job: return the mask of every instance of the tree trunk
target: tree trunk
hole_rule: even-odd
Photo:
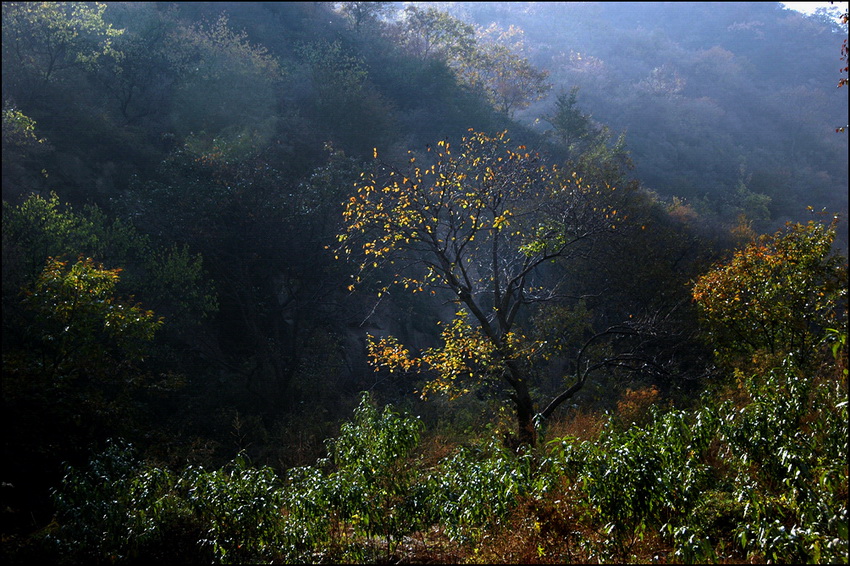
[[[537,436],[533,420],[534,415],[533,404],[527,393],[524,399],[518,397],[515,399],[517,423],[517,435],[516,439],[518,446],[535,446],[537,441]]]
[[[528,389],[526,381],[513,362],[508,362],[508,366],[511,371],[511,379],[508,380],[514,390],[512,397],[515,405],[517,422],[517,431],[512,443],[512,448],[516,449],[523,445],[532,447],[536,445],[537,439],[536,430],[534,424],[534,404]]]

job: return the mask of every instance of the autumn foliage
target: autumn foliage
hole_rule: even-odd
[[[576,174],[562,172],[522,146],[512,147],[505,131],[493,136],[471,130],[457,148],[442,140],[424,156],[409,155],[406,169],[379,162],[373,170],[362,174],[356,193],[348,200],[344,213],[345,231],[337,237],[341,245],[337,252],[360,267],[349,290],[362,281],[363,274],[381,268],[393,283],[416,292],[445,293],[457,306],[455,320],[444,325],[442,332],[443,345],[414,357],[391,336],[372,342],[370,353],[374,365],[405,370],[427,370],[431,378],[422,393],[441,392],[452,396],[469,391],[470,384],[503,381],[513,390],[521,442],[534,442],[532,419],[536,412],[529,388],[534,356],[545,347],[545,339],[529,342],[520,326],[521,315],[532,308],[552,303],[568,276],[546,280],[540,273],[542,266],[580,255],[590,241],[615,228],[620,216],[610,197],[616,188],[587,184]],[[390,283],[383,284],[377,295],[385,294]]]
[[[762,236],[734,254],[730,261],[718,264],[697,281],[693,289],[693,297],[700,309],[709,337],[726,356],[737,354],[753,355],[761,350],[771,355],[782,355],[793,352],[804,360],[808,358],[814,345],[822,339],[827,328],[846,323],[847,295],[847,263],[833,249],[837,226],[836,219],[828,224],[812,221],[805,224],[791,223],[774,234]]]

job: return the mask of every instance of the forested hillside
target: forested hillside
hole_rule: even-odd
[[[2,290],[3,352],[2,557],[11,563],[502,562],[847,562],[847,22],[826,11],[807,17],[775,3],[3,2]]]
[[[743,211],[758,221],[799,219],[799,212],[815,200],[830,211],[847,211],[847,137],[832,135],[847,122],[847,93],[836,88],[841,62],[835,48],[847,34],[826,14],[808,17],[773,3],[481,3],[460,3],[454,12],[480,25],[518,26],[532,62],[548,70],[557,94],[578,86],[578,106],[617,133],[625,132],[636,175],[644,185],[666,196],[682,197],[704,216],[730,218]],[[516,117],[529,124],[552,111],[553,96]],[[544,119],[538,129],[550,127]]]

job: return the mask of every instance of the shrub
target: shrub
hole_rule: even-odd
[[[345,559],[359,561],[376,558],[375,542],[384,542],[387,558],[401,538],[428,524],[430,513],[425,485],[418,480],[421,474],[412,458],[413,450],[418,446],[422,425],[417,417],[398,413],[390,405],[379,411],[368,393],[363,393],[351,421],[343,424],[338,438],[326,440],[328,458],[318,460],[317,465],[292,469],[287,476],[287,496],[284,507],[287,518],[292,556],[302,555],[311,547],[321,555],[313,558],[336,560]]]

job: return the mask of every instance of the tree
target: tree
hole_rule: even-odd
[[[107,4],[99,3],[65,2],[4,2],[2,6],[3,60],[11,66],[9,75],[4,68],[4,92],[9,86],[22,86],[21,81],[27,84],[19,91],[13,88],[16,94],[29,96],[69,68],[95,64],[101,56],[108,54],[120,57],[111,44],[124,30],[114,28],[102,19]],[[6,81],[13,77],[11,85]]]
[[[532,395],[533,365],[546,343],[526,338],[521,327],[526,311],[555,300],[568,274],[547,281],[544,272],[555,261],[567,262],[588,250],[587,244],[615,227],[617,211],[604,204],[613,187],[591,187],[580,178],[544,164],[522,146],[510,150],[506,132],[491,136],[473,131],[461,141],[459,153],[444,140],[428,151],[434,162],[420,166],[412,155],[405,170],[379,163],[376,172],[364,173],[344,212],[346,229],[339,237],[344,256],[357,257],[362,272],[354,277],[354,286],[363,280],[363,271],[383,265],[391,269],[394,282],[416,292],[447,293],[458,307],[455,320],[443,327],[443,346],[413,356],[393,336],[371,341],[369,348],[374,364],[394,369],[427,371],[433,377],[422,392],[439,391],[455,395],[467,390],[464,381],[507,383],[517,418],[517,439],[522,445],[535,443],[535,405]],[[605,364],[582,365],[570,385],[539,414],[543,419],[582,388],[589,372]],[[578,357],[583,361],[596,338],[632,330],[610,328],[587,343]],[[388,291],[385,283],[378,295]]]
[[[643,79],[636,85],[638,89],[651,95],[666,98],[674,98],[679,95],[684,89],[686,85],[686,80],[682,78],[676,70],[669,65],[661,65],[663,66],[653,68],[647,77]]]
[[[45,145],[46,140],[36,135],[36,122],[16,108],[12,107],[4,107],[2,111],[2,137],[4,156],[7,148],[18,150],[23,152],[36,150]]]
[[[344,187],[350,187],[359,173],[354,161],[327,145],[332,152],[324,166],[315,168],[313,175],[298,182],[297,176],[277,168],[271,150],[243,159],[174,152],[156,173],[158,179],[136,182],[121,203],[122,214],[145,226],[150,233],[166,240],[183,243],[203,254],[205,269],[214,274],[218,308],[215,318],[205,325],[192,351],[224,375],[226,386],[241,385],[238,393],[250,396],[250,409],[272,417],[298,408],[299,385],[311,370],[330,378],[338,359],[331,343],[335,338],[331,330],[338,321],[339,313],[329,313],[335,305],[331,287],[336,279],[326,268],[335,264],[323,247],[337,233]],[[325,384],[314,379],[308,386],[320,389]],[[226,400],[232,408],[238,400],[231,396]]]
[[[113,42],[121,57],[104,57],[101,64],[91,74],[117,111],[123,124],[135,126],[153,122],[152,129],[158,132],[169,127],[167,122],[175,89],[185,71],[179,72],[181,50],[174,40],[179,25],[176,15],[177,9],[173,6],[166,10],[149,3],[124,3],[110,5],[108,14],[111,20],[124,24],[124,33]]]
[[[697,303],[710,340],[717,345],[717,352],[724,361],[734,360],[736,355],[755,355],[761,352],[781,356],[794,353],[800,363],[808,362],[815,345],[824,337],[826,330],[846,318],[847,300],[847,261],[832,250],[838,222],[836,217],[829,225],[813,221],[806,224],[790,223],[774,234],[762,236],[734,254],[730,261],[718,264],[697,280],[693,288],[693,298]]]
[[[583,113],[577,106],[578,86],[574,86],[567,92],[561,92],[557,97],[553,111],[541,118],[552,126],[553,130],[546,132],[555,136],[566,153],[564,161],[569,168],[591,182],[623,186],[627,183],[626,171],[635,168],[625,144],[625,133],[621,133],[614,141],[609,127],[595,122],[590,114]]]
[[[495,25],[485,29],[479,29],[435,8],[422,9],[416,6],[407,6],[401,25],[401,42],[420,59],[439,57],[454,71],[460,81],[484,96],[489,104],[499,112],[510,115],[545,97],[552,85],[548,81],[549,71],[537,69],[524,54],[523,31],[515,26],[505,30]]]
[[[214,22],[204,22],[182,27],[169,36],[167,46],[171,51],[172,65],[181,77],[175,91],[173,128],[185,136],[191,149],[201,153],[215,154],[218,147],[224,159],[241,158],[266,146],[276,131],[277,123],[278,87],[283,77],[283,71],[277,59],[263,46],[250,44],[246,33],[232,30],[227,17],[222,15]]]
[[[211,284],[204,273],[203,258],[198,254],[191,254],[186,246],[170,245],[157,247],[149,236],[141,233],[130,222],[110,218],[98,207],[90,205],[77,212],[68,204],[60,202],[59,196],[52,192],[47,198],[32,194],[17,207],[3,202],[2,225],[4,267],[3,274],[3,310],[15,310],[16,293],[20,288],[31,284],[40,275],[47,257],[67,261],[81,255],[113,265],[121,265],[125,270],[117,285],[118,292],[140,295],[145,303],[175,322],[170,326],[180,328],[183,339],[187,330],[217,310]]]
[[[537,69],[523,54],[522,30],[513,26],[507,30],[492,26],[484,30],[479,30],[477,47],[471,56],[461,62],[459,69],[461,76],[470,84],[484,91],[490,103],[499,111],[511,116],[517,110],[526,108],[533,102],[543,99],[552,87],[548,81],[549,71]]]
[[[48,258],[38,276],[19,291],[17,309],[4,308],[2,355],[3,426],[6,433],[0,474],[31,497],[30,509],[38,516],[44,482],[53,482],[60,463],[80,457],[82,449],[109,436],[137,434],[139,425],[149,426],[153,404],[142,408],[145,397],[153,393],[162,404],[162,393],[178,384],[171,375],[155,373],[146,357],[154,351],[153,338],[163,325],[163,319],[129,297],[123,298],[116,293],[121,269],[109,269],[89,258],[81,257],[74,262]]]
[[[443,11],[430,7],[423,9],[415,5],[409,5],[404,10],[403,31],[405,44],[416,56],[422,59],[438,56],[448,62],[466,58],[472,53],[476,45],[475,27],[455,18]]]
[[[69,267],[67,262],[49,258],[42,273],[32,288],[26,291],[25,305],[35,316],[35,323],[29,330],[35,332],[33,344],[40,345],[42,371],[56,378],[67,378],[80,371],[109,374],[124,360],[132,362],[143,359],[145,345],[152,340],[155,332],[164,321],[139,305],[115,297],[115,289],[121,269],[107,269],[90,258],[82,258]]]
[[[543,118],[552,125],[556,137],[569,152],[573,151],[575,145],[586,138],[592,131],[591,117],[585,114],[576,106],[579,87],[574,85],[568,93],[564,91],[557,96],[554,111]]]
[[[355,30],[360,30],[361,26],[377,24],[380,20],[393,12],[394,7],[392,2],[339,2],[337,10],[348,19]]]
[[[36,121],[22,112],[17,108],[9,104],[5,104],[2,111],[2,142],[3,192],[4,198],[25,186],[28,191],[38,187],[38,181],[45,179],[45,170],[42,166],[41,159],[53,149],[46,139],[39,136]]]
[[[13,313],[14,321],[4,320],[4,329],[13,331],[3,346],[3,386],[15,411],[27,406],[27,399],[43,399],[79,413],[84,408],[72,406],[82,403],[96,410],[101,400],[105,406],[114,403],[144,380],[140,365],[150,353],[154,336],[163,324],[163,319],[130,298],[121,298],[115,293],[122,269],[108,269],[90,258],[80,257],[74,264],[51,257],[47,259],[41,272],[35,281],[21,289],[23,312]]]
[[[353,154],[368,155],[376,139],[386,136],[388,131],[393,131],[391,125],[394,114],[390,103],[380,95],[370,83],[368,69],[363,59],[354,54],[339,41],[329,42],[322,40],[303,45],[297,50],[305,66],[310,80],[310,89],[304,102],[309,116],[323,137],[322,142],[332,141],[339,148]]]

